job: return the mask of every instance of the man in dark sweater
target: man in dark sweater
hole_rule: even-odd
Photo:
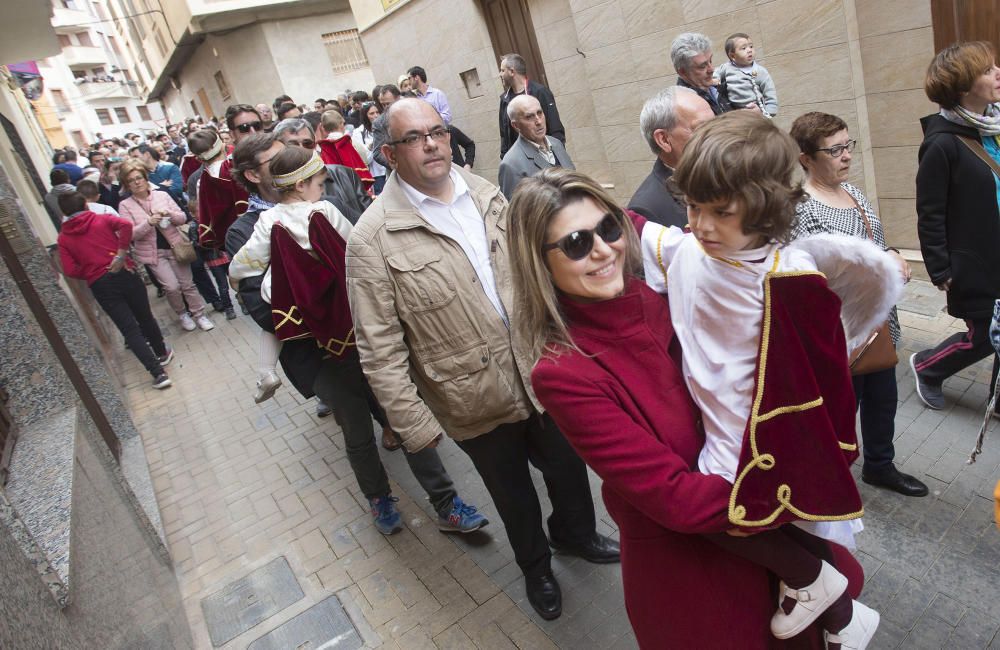
[[[685,147],[695,128],[714,117],[713,112],[708,103],[691,90],[680,86],[673,86],[666,89],[647,101],[640,115],[640,129],[651,150],[657,155],[652,171],[636,190],[627,207],[656,223],[684,228],[687,223],[686,208],[668,188],[667,183],[680,159]]]
[[[127,256],[133,229],[131,220],[107,214],[99,214],[86,210],[86,198],[78,192],[61,194],[58,199],[61,210],[66,218],[57,240],[63,272],[67,277],[86,280],[97,302],[108,315],[122,334],[128,347],[153,377],[153,388],[166,389],[172,382],[162,368],[173,359],[173,351],[165,342],[156,320],[152,315],[145,286],[134,270],[135,265]]]
[[[691,89],[704,99],[710,106],[714,114],[718,115],[732,109],[724,94],[719,92],[713,77],[714,69],[712,62],[712,43],[703,33],[681,33],[671,44],[671,61],[678,75],[677,85]]]
[[[499,121],[501,141],[500,152],[501,160],[518,138],[518,134],[513,127],[507,111],[508,104],[514,97],[524,94],[530,95],[538,99],[544,113],[547,127],[546,135],[554,137],[565,145],[566,139],[565,130],[561,122],[552,92],[546,87],[535,81],[528,79],[526,61],[518,54],[513,53],[502,56],[500,63],[500,76],[506,91],[500,96]]]

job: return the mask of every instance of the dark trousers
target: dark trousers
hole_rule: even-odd
[[[895,455],[893,442],[894,434],[894,419],[896,414],[898,394],[895,367],[863,375],[857,375],[852,378],[856,401],[860,408],[861,433],[863,442],[864,469],[875,472],[886,469],[892,464]]]
[[[223,309],[227,309],[232,308],[232,302],[230,296],[230,288],[228,282],[228,275],[229,263],[216,266],[205,266],[215,283],[220,302],[221,302]]]
[[[145,285],[136,273],[123,270],[116,273],[108,272],[93,283],[90,288],[99,305],[109,316],[123,336],[128,347],[154,378],[163,372],[156,356],[166,355],[166,348],[160,328],[152,314]]]
[[[796,589],[804,587],[815,581],[820,572],[822,559],[832,564],[832,553],[826,541],[790,524],[786,524],[776,529],[755,533],[746,537],[738,537],[723,533],[706,534],[706,538],[727,551],[763,567],[780,578],[790,587]],[[820,622],[829,631],[839,631],[849,623],[853,610],[850,595],[846,592],[821,615]]]
[[[191,264],[192,278],[199,293],[207,304],[214,305],[220,302],[220,297],[218,293],[206,266],[199,254]]]
[[[343,432],[348,459],[363,494],[369,499],[388,495],[390,491],[387,475],[378,454],[372,422],[373,414],[380,423],[386,423],[384,413],[378,404],[365,378],[359,362],[355,360],[338,362],[330,361],[325,362],[313,383],[313,390],[318,398],[332,408],[335,419]],[[415,477],[428,495],[430,502],[438,513],[450,513],[456,492],[435,448],[426,448],[414,454],[406,453],[406,460]]]
[[[515,423],[501,425],[490,432],[456,443],[471,458],[485,485],[503,522],[518,564],[525,576],[536,577],[550,572],[551,554],[542,525],[541,507],[529,472],[529,462],[541,471],[553,509],[547,523],[550,534],[554,540],[570,544],[582,543],[590,539],[595,530],[596,520],[586,467],[549,416],[536,414],[529,419]]]
[[[918,352],[914,360],[914,367],[924,381],[933,385],[940,385],[944,380],[963,369],[991,355],[995,355],[995,351],[989,339],[990,319],[966,320],[967,332],[954,334],[931,349]],[[998,371],[998,361],[994,358],[991,383],[991,392],[996,383]]]

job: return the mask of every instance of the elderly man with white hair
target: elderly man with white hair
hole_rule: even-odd
[[[707,102],[715,115],[728,111],[730,107],[727,100],[716,87],[717,81],[713,78],[714,68],[712,64],[712,43],[703,33],[681,33],[672,43],[670,53],[672,63],[678,75],[677,85],[693,90]]]
[[[679,161],[686,145],[695,129],[703,123],[713,118],[714,114],[710,105],[693,90],[680,86],[672,86],[662,91],[647,101],[640,114],[640,129],[645,140],[657,158],[650,173],[637,189],[628,205],[630,209],[657,223],[684,228],[687,222],[686,207],[668,190],[667,183]]]
[[[509,200],[521,179],[533,176],[543,170],[555,166],[573,170],[575,167],[563,143],[555,137],[546,135],[547,125],[544,111],[538,99],[529,95],[519,95],[511,100],[507,107],[507,112],[512,126],[519,136],[511,147],[503,157],[499,170],[499,184],[502,192]]]

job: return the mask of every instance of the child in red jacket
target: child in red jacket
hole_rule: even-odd
[[[99,214],[86,210],[86,199],[80,192],[59,195],[60,209],[66,217],[57,239],[63,273],[68,277],[85,280],[98,303],[111,319],[122,334],[129,348],[152,376],[154,388],[163,389],[173,384],[163,369],[173,358],[173,351],[165,342],[158,325],[151,312],[145,285],[134,271],[134,264],[127,256],[133,228],[130,220],[108,214]]]

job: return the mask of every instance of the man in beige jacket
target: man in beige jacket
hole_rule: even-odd
[[[550,568],[551,554],[542,526],[540,505],[529,472],[529,462],[542,471],[554,510],[548,521],[552,546],[595,562],[618,562],[618,543],[598,534],[586,468],[550,419],[537,411],[529,380],[531,368],[517,340],[511,335],[510,308],[514,303],[507,251],[507,203],[497,187],[451,164],[449,133],[439,113],[424,101],[403,98],[389,109],[388,140],[381,150],[395,170],[380,196],[359,220],[347,243],[347,280],[358,345],[364,371],[393,428],[410,452],[436,445],[446,433],[470,456],[495,504],[525,578],[528,600],[543,618],[552,619],[561,614],[561,593]]]

